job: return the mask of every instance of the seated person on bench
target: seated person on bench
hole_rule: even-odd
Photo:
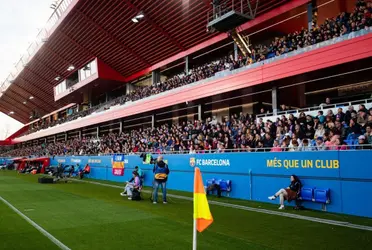
[[[82,178],[83,180],[84,174],[89,174],[90,172],[90,167],[87,163],[86,165],[83,170],[84,171],[80,171],[79,174],[81,180]]]
[[[284,209],[284,200],[286,200],[289,202],[297,199],[301,190],[301,182],[297,176],[295,175],[291,175],[290,179],[291,181],[290,186],[284,189],[280,189],[274,196],[267,197],[271,200],[275,200],[278,197],[280,197],[280,205],[279,209]]]
[[[124,196],[128,195],[128,199],[130,200],[132,196],[132,192],[134,188],[135,189],[139,190],[140,188],[140,179],[137,172],[135,171],[133,171],[132,174],[133,178],[129,181],[127,183],[125,187],[123,192],[119,194],[122,196]]]

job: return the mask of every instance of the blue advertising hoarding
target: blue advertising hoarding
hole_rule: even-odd
[[[209,179],[223,179],[232,181],[232,189],[229,197],[264,202],[271,202],[267,198],[279,189],[289,185],[289,176],[294,174],[299,176],[304,186],[320,188],[329,188],[331,192],[331,203],[327,205],[327,211],[355,215],[372,217],[372,201],[365,198],[367,190],[372,190],[372,160],[372,151],[326,151],[322,152],[303,152],[251,153],[198,154],[183,155],[177,154],[163,156],[171,170],[168,181],[168,188],[191,192],[193,187],[193,172],[195,165],[202,170],[204,180]],[[90,165],[92,170],[90,177],[96,179],[123,182],[131,178],[131,173],[135,166],[139,166],[145,174],[145,185],[151,186],[153,177],[152,171],[153,165],[144,163],[140,156],[130,155],[124,158],[125,167],[123,176],[114,176],[112,170],[112,156],[94,156],[56,157],[51,159],[51,164],[55,166],[59,163],[70,164]],[[323,208],[320,203],[305,202],[305,207],[319,210]]]

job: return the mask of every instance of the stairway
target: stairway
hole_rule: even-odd
[[[249,45],[249,40],[247,39],[243,36],[239,34],[238,28],[236,28],[232,30],[231,35],[234,41],[237,45],[245,57],[251,53],[250,48],[249,50],[250,43]]]

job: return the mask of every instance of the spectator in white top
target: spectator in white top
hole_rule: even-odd
[[[310,144],[309,146],[309,140],[305,138],[304,140],[303,138],[302,144],[299,149],[299,151],[313,151],[312,147],[311,146]]]
[[[322,124],[318,124],[318,127],[315,132],[314,137],[314,138],[323,137],[324,137],[325,132],[324,125]]]

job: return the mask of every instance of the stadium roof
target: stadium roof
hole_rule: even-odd
[[[128,77],[159,62],[186,50],[211,38],[218,34],[206,32],[207,14],[211,7],[209,0],[191,0],[187,1],[175,0],[166,1],[162,0],[69,0],[69,5],[51,30],[39,49],[26,64],[1,97],[0,102],[0,110],[6,114],[13,111],[12,117],[24,123],[28,123],[31,112],[37,110],[42,116],[69,104],[61,102],[54,102],[53,86],[60,82],[54,80],[58,76],[64,78],[72,73],[66,69],[73,64],[77,69],[97,57],[124,76]],[[280,5],[288,0],[259,0],[257,15],[261,14]],[[131,20],[142,11],[144,18],[135,23]],[[255,5],[255,0],[251,3]]]

